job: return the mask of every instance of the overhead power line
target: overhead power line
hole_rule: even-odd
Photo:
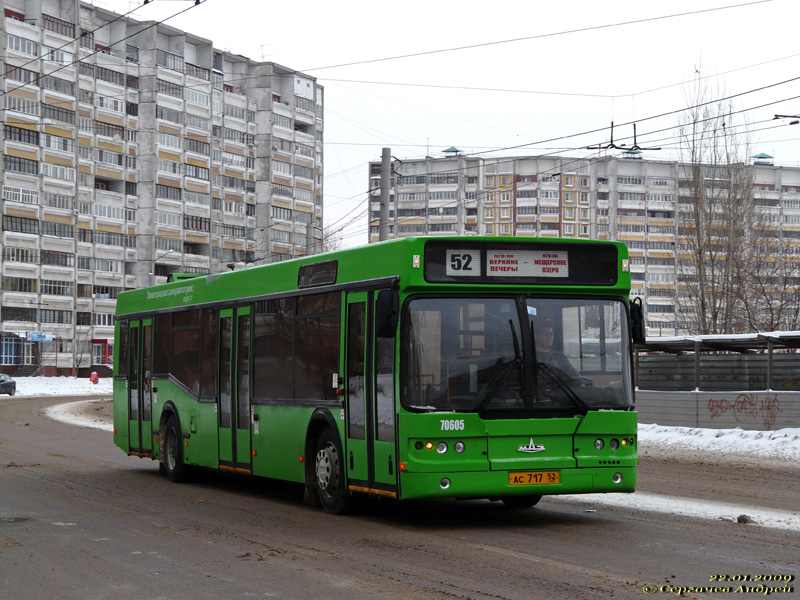
[[[86,56],[77,59],[67,64],[64,64],[47,74],[40,74],[32,81],[23,83],[6,91],[0,90],[0,97],[3,97],[17,90],[38,82],[43,78],[57,72],[85,61],[88,58],[103,53],[102,49],[97,49]],[[111,45],[117,44],[127,40],[137,35],[142,32],[157,26],[188,11],[209,0],[195,0],[194,4],[164,19],[149,24],[145,27],[125,37],[115,41]]]
[[[766,3],[773,0],[756,0],[751,2],[699,10],[645,18],[622,22],[592,26],[563,31],[509,39],[428,51],[400,55],[325,66],[302,70],[307,72],[367,64],[418,57],[449,52],[455,52],[464,50],[546,38],[583,32],[600,30],[668,19],[714,12]]]

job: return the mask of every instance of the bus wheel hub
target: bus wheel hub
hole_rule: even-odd
[[[331,485],[336,472],[337,464],[336,449],[330,446],[326,446],[318,451],[316,458],[316,465],[317,481],[320,489],[327,490]]]

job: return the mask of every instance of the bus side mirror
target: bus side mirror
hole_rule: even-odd
[[[399,296],[396,290],[381,290],[378,294],[375,306],[375,333],[377,337],[389,338],[394,337],[397,327],[399,312]]]
[[[630,307],[631,333],[634,344],[638,345],[642,345],[646,344],[644,317],[643,308],[641,298],[637,297],[631,302]]]

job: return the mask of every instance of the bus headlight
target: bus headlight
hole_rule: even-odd
[[[599,438],[595,440],[594,445],[594,446],[598,451],[603,449],[605,444],[603,440]]]
[[[450,487],[451,483],[451,482],[448,478],[444,478],[440,481],[440,485],[441,489],[446,490]]]
[[[617,450],[619,447],[619,441],[615,438],[614,438],[610,440],[609,445],[609,446],[611,450]]]
[[[437,446],[437,452],[440,454],[444,454],[448,451],[448,447],[446,443],[444,442],[440,442]]]
[[[465,449],[465,445],[464,443],[459,441],[454,444],[454,449],[456,453],[463,453]]]
[[[612,480],[614,484],[618,484],[622,483],[623,479],[623,475],[622,474],[618,472],[613,475]]]

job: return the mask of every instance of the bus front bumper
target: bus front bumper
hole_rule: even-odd
[[[630,493],[635,491],[636,481],[636,467],[615,466],[599,468],[565,468],[546,471],[500,471],[425,473],[401,472],[401,499],[430,498],[495,498],[513,496],[602,493]],[[557,473],[558,483],[547,483],[548,479],[553,479],[552,473]]]

